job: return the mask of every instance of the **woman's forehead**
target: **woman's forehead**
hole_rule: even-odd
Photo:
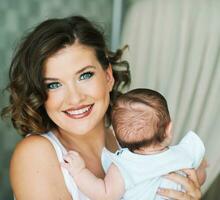
[[[76,72],[83,68],[87,66],[96,66],[100,65],[97,59],[95,51],[93,48],[85,46],[86,45],[77,44],[73,44],[75,45],[67,46],[56,53],[47,59],[44,66],[44,73],[52,73],[56,71],[56,69],[61,69],[65,70],[70,68]]]
[[[77,44],[70,45],[66,46],[58,51],[47,59],[46,63],[63,61],[67,59],[72,59],[70,60],[76,62],[78,61],[82,62],[86,60],[91,60],[97,59],[96,56],[95,50],[91,47],[90,47],[83,45],[77,43]]]

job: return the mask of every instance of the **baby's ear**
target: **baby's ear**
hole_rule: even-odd
[[[173,132],[172,134],[173,130],[173,125],[171,120],[168,125],[166,127],[166,132],[165,130],[166,134],[167,140],[168,138],[171,143]]]

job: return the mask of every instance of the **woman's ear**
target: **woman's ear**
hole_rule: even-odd
[[[110,63],[108,67],[106,70],[106,74],[107,82],[109,89],[109,91],[112,91],[115,81],[113,75],[112,67]]]

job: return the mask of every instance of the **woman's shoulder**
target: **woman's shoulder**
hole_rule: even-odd
[[[29,136],[24,138],[17,144],[15,148],[11,159],[10,168],[10,173],[13,177],[14,173],[17,177],[19,174],[17,173],[18,169],[21,173],[24,173],[24,176],[28,175],[29,173],[30,177],[33,175],[34,171],[39,171],[43,172],[48,170],[50,165],[53,163],[53,165],[57,165],[58,161],[56,157],[56,154],[50,141],[43,137],[39,135],[31,135]],[[51,170],[55,169],[52,168]]]
[[[43,137],[40,135],[30,135],[30,136],[23,138],[16,146],[13,153],[11,160],[10,166],[12,171],[13,171],[15,167],[15,170],[19,169],[20,171],[24,171],[27,175],[27,171],[38,170],[38,168],[45,171],[48,169],[51,164],[56,165],[59,163],[57,159],[56,153],[51,143],[47,138]],[[56,169],[54,168],[55,169],[50,169],[52,170]]]
[[[10,176],[12,187],[16,195],[28,195],[31,199],[33,196],[41,198],[41,191],[45,191],[44,195],[48,195],[48,199],[52,199],[52,197],[60,195],[62,192],[68,196],[68,193],[64,183],[64,181],[59,162],[57,158],[56,153],[50,141],[44,137],[37,135],[31,135],[24,138],[17,144],[11,159],[10,168]],[[60,188],[58,193],[57,189],[58,186]],[[20,196],[21,200],[24,196]],[[26,191],[30,189],[30,192]],[[31,189],[35,188],[34,191]],[[31,184],[29,183],[31,179]],[[23,194],[20,192],[23,191]]]
[[[53,147],[50,141],[44,137],[43,137],[40,135],[30,135],[30,136],[23,138],[16,146],[13,155],[13,157],[20,157],[21,155],[21,160],[31,158],[26,156],[31,155],[36,155],[31,159],[38,159],[38,154],[40,159],[41,157],[42,159],[42,152],[44,156],[48,156],[48,154],[51,154],[55,156],[54,152]],[[25,154],[25,157],[22,156],[24,156]]]

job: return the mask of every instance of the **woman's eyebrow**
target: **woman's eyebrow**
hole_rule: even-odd
[[[79,74],[86,70],[91,69],[96,69],[96,66],[89,65],[84,67],[83,68],[76,72],[76,74]]]
[[[46,81],[58,81],[60,79],[56,78],[44,77],[43,80]]]
[[[86,70],[91,69],[96,69],[96,66],[89,65],[84,67],[83,68],[76,72],[76,74],[79,74]],[[57,78],[48,77],[44,77],[43,80],[46,81],[59,81],[59,79]]]

